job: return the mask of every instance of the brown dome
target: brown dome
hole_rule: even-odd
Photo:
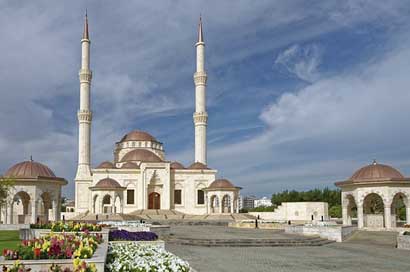
[[[152,152],[148,150],[142,149],[136,149],[127,153],[121,160],[121,162],[137,161],[146,162],[162,162],[161,158]]]
[[[216,180],[210,184],[209,189],[234,189],[236,188],[229,180],[225,179],[218,179]]]
[[[185,169],[185,167],[180,163],[175,161],[173,162],[172,162],[170,166],[172,170],[173,169]]]
[[[404,177],[398,170],[392,167],[387,165],[379,164],[376,161],[372,164],[364,167],[355,172],[351,178],[349,180],[353,181],[372,180],[384,180],[399,179],[403,179]]]
[[[115,180],[110,178],[106,178],[101,180],[92,188],[105,189],[119,189],[124,188]]]
[[[127,162],[121,166],[121,169],[140,169],[140,167],[135,163],[131,162]]]
[[[199,162],[198,162],[196,162],[192,164],[187,168],[190,169],[211,169],[209,168],[204,164]]]
[[[97,169],[114,169],[116,168],[114,164],[113,163],[108,161],[106,161],[102,162],[99,166],[98,164]]]
[[[130,132],[123,137],[120,142],[133,141],[156,141],[156,140],[153,136],[146,132],[137,130],[135,130]]]
[[[8,177],[21,178],[27,178],[48,177],[54,178],[56,177],[54,173],[50,168],[45,165],[38,162],[32,161],[25,161],[14,165],[14,166],[8,169],[4,176]]]

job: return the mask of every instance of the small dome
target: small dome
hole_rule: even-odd
[[[121,162],[140,161],[143,162],[162,162],[161,158],[152,152],[148,150],[144,149],[136,149],[134,150],[133,150],[124,155],[124,156],[121,160]]]
[[[127,162],[121,166],[121,169],[140,169],[140,167],[135,163],[131,162]]]
[[[156,141],[156,140],[153,136],[146,132],[137,130],[135,130],[130,132],[123,137],[120,142],[133,141]]]
[[[404,177],[398,170],[388,165],[380,164],[379,164],[375,161],[370,165],[368,165],[356,171],[349,180],[353,181],[372,180],[384,180],[399,179],[403,179]]]
[[[225,179],[218,179],[216,180],[210,184],[209,189],[234,189],[236,188],[229,180]]]
[[[172,162],[170,166],[172,170],[173,169],[185,169],[185,167],[180,163],[176,161],[175,161],[173,162]]]
[[[23,178],[51,177],[54,178],[56,177],[54,173],[50,168],[43,164],[30,160],[32,161],[26,161],[19,163],[15,164],[15,165],[8,169],[4,176],[6,177]]]
[[[209,168],[204,164],[199,162],[198,162],[196,162],[192,164],[187,168],[190,169],[211,169]]]
[[[124,188],[115,180],[110,178],[106,178],[101,180],[94,186],[94,188],[105,189],[113,189]]]
[[[114,164],[113,163],[108,161],[106,161],[102,162],[99,166],[98,164],[97,169],[114,169],[116,168]]]

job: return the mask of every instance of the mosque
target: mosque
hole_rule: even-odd
[[[196,49],[196,71],[193,77],[195,85],[195,111],[193,115],[193,119],[195,130],[195,161],[187,167],[178,162],[166,160],[164,144],[146,131],[134,130],[125,135],[115,144],[113,160],[104,161],[95,168],[91,168],[90,160],[91,150],[91,136],[92,112],[90,106],[90,91],[92,75],[90,68],[90,42],[87,17],[86,17],[83,35],[81,42],[82,49],[81,68],[79,72],[80,84],[80,108],[78,112],[79,130],[79,148],[78,167],[75,179],[75,208],[77,213],[107,214],[124,213],[130,213],[139,210],[153,209],[172,210],[187,214],[238,213],[238,200],[240,188],[233,185],[229,180],[216,178],[217,170],[210,168],[207,164],[207,145],[206,134],[208,119],[206,108],[206,90],[207,76],[205,68],[205,46],[201,19],[198,26],[198,39],[195,45]]]

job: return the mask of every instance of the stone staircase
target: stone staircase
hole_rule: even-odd
[[[290,247],[313,246],[322,246],[334,242],[318,237],[304,237],[302,238],[276,239],[205,239],[183,238],[171,239],[167,240],[167,243],[177,245],[199,246],[208,247]]]

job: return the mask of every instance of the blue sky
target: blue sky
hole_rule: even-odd
[[[33,155],[34,159],[49,165],[58,175],[70,180],[64,194],[72,195],[77,156],[77,112],[79,101],[78,71],[80,62],[80,43],[84,12],[88,7],[91,42],[91,64],[94,75],[92,85],[92,108],[94,115],[92,135],[92,160],[94,166],[104,160],[112,160],[113,145],[127,132],[136,129],[148,131],[165,145],[167,159],[180,161],[186,165],[192,163],[194,154],[192,114],[194,110],[194,88],[192,77],[195,67],[195,48],[196,30],[199,14],[203,16],[208,78],[207,94],[209,119],[208,133],[209,165],[219,170],[218,175],[229,179],[243,188],[243,194],[267,195],[285,189],[301,190],[329,186],[348,177],[358,168],[376,159],[380,162],[393,165],[406,175],[410,175],[410,43],[410,5],[405,1],[374,1],[368,0],[324,1],[162,1],[32,1],[28,2],[4,1],[0,3],[0,33],[1,37],[0,86],[2,97],[0,101],[0,173]]]

